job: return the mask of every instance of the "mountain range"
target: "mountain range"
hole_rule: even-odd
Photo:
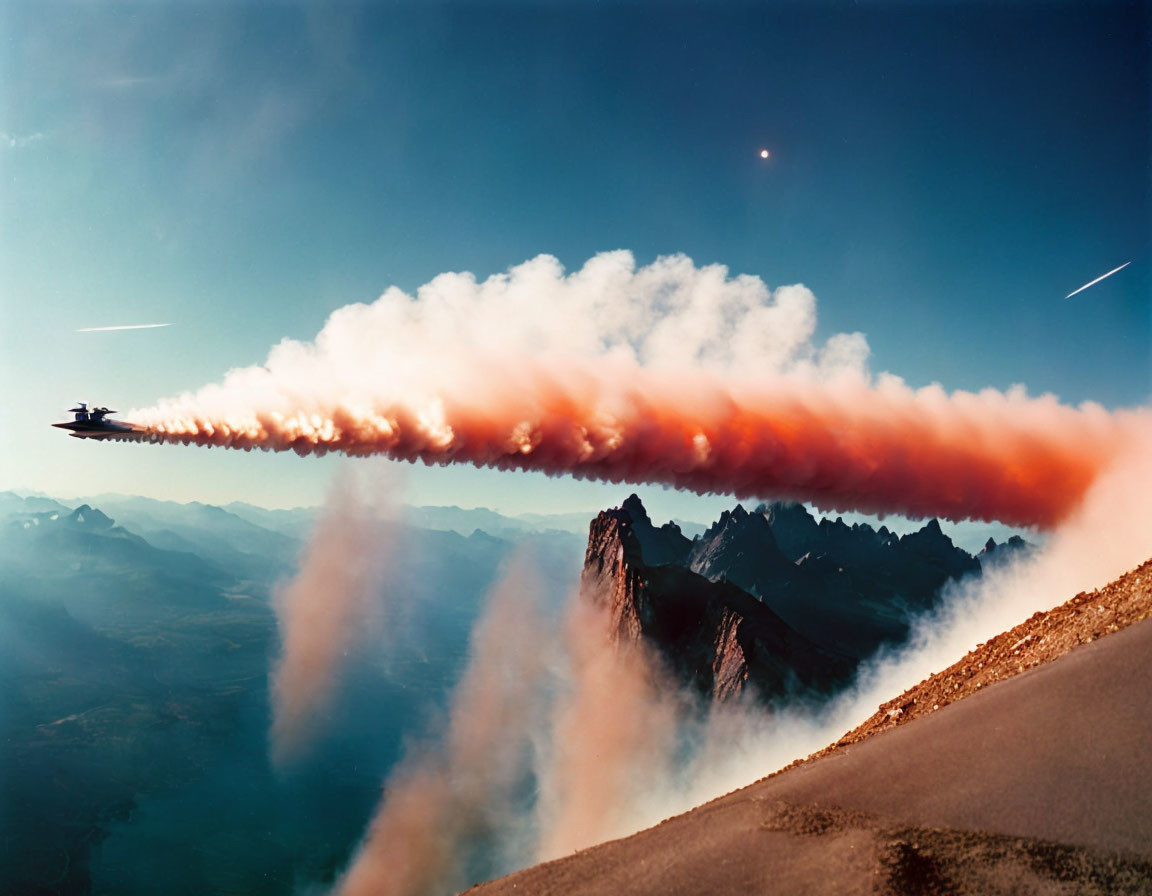
[[[617,637],[647,641],[686,685],[721,698],[738,695],[749,685],[764,698],[808,690],[823,692],[847,681],[858,663],[883,647],[906,640],[912,620],[935,605],[945,584],[980,574],[983,565],[1029,547],[1018,535],[1001,546],[991,540],[977,557],[954,545],[934,518],[917,531],[898,536],[886,528],[815,517],[801,504],[767,503],[750,512],[738,505],[695,538],[688,538],[674,521],[655,527],[638,496],[631,495],[620,507],[602,512],[591,522],[583,581],[608,602]]]

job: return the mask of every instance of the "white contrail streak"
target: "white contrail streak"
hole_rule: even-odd
[[[173,325],[170,323],[154,323],[150,324],[129,325],[79,328],[75,332],[93,332],[108,331],[131,330],[167,327]]]
[[[1070,293],[1066,298],[1070,298],[1123,269],[1132,263],[1128,262],[1104,274]]]

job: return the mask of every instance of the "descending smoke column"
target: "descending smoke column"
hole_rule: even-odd
[[[273,760],[282,765],[302,757],[320,732],[350,655],[369,641],[384,624],[394,622],[396,596],[386,583],[390,557],[395,548],[398,478],[380,471],[358,477],[347,471],[338,477],[301,558],[300,568],[291,580],[277,587],[273,602],[280,634],[281,652],[274,665],[271,686],[272,719],[271,742]]]
[[[562,649],[569,659],[564,684],[556,698],[551,728],[537,774],[539,825],[535,856],[538,861],[547,861],[639,829],[652,819],[647,813],[652,795],[667,789],[675,774],[674,756],[683,712],[692,702],[680,700],[675,685],[663,677],[658,663],[642,643],[621,643],[615,636],[615,628],[603,582],[587,581],[569,601]]]
[[[351,305],[334,313],[314,343],[281,342],[263,366],[231,371],[222,383],[132,414],[152,441],[311,453],[384,454],[397,459],[532,470],[612,481],[662,483],[696,491],[799,499],[830,509],[1000,520],[1019,525],[1052,525],[1067,515],[1118,451],[1149,430],[1145,414],[1110,414],[1095,405],[1073,409],[1048,396],[1030,399],[1023,391],[948,394],[938,387],[914,390],[895,377],[868,375],[868,345],[861,334],[841,334],[815,345],[815,297],[801,285],[770,290],[758,277],[730,277],[723,266],[698,267],[680,255],[637,268],[629,252],[599,254],[569,276],[552,257],[542,256],[480,283],[468,274],[442,274],[410,296],[393,287],[372,305]]]
[[[470,852],[491,852],[512,841],[523,807],[519,805],[532,732],[538,723],[539,686],[546,667],[546,651],[552,642],[534,603],[541,589],[531,564],[523,557],[512,561],[489,595],[487,607],[473,630],[468,663],[450,701],[448,721],[440,743],[414,744],[405,760],[393,770],[365,839],[349,867],[333,890],[333,896],[415,896],[419,894],[455,892],[469,883],[465,864]]]

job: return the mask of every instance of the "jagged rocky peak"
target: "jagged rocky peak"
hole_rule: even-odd
[[[737,504],[732,511],[726,510],[722,511],[718,520],[708,527],[702,537],[705,541],[710,540],[747,518],[748,514],[741,505]]]
[[[731,511],[726,510],[722,511],[720,517],[704,533],[700,540],[707,541],[723,536],[727,533],[737,532],[749,526],[760,528],[768,528],[767,521],[761,513],[749,514],[740,503]]]
[[[749,686],[762,696],[778,696],[794,688],[824,688],[847,677],[853,665],[848,657],[826,650],[794,630],[764,603],[725,578],[747,559],[755,564],[761,555],[749,550],[751,534],[759,533],[777,554],[768,525],[762,514],[730,513],[711,539],[690,542],[675,525],[654,528],[640,500],[632,495],[619,507],[601,512],[591,524],[584,573],[585,594],[606,606],[615,638],[625,642],[642,640],[655,649],[668,669],[687,686],[720,699],[737,696]],[[687,567],[688,550],[701,545],[716,547],[718,560],[725,557],[731,562],[714,581]],[[655,562],[663,559],[679,554],[678,562]]]
[[[1004,543],[997,543],[994,538],[989,538],[980,552],[976,556],[977,561],[983,564],[995,564],[1017,555],[1021,552],[1030,552],[1034,546],[1018,535],[1012,535]]]
[[[87,526],[93,529],[103,529],[110,528],[114,525],[114,521],[101,511],[87,504],[83,504],[75,509],[67,518],[68,522],[72,524]]]
[[[632,549],[639,558],[639,549],[631,532],[632,528],[631,516],[620,508],[615,508],[602,511],[591,521],[585,559],[585,574],[605,572],[611,572],[610,567],[623,561],[622,553],[627,548]]]
[[[633,493],[622,502],[620,509],[626,512],[633,523],[646,523],[651,525],[651,521],[646,509],[638,495]]]
[[[955,545],[947,535],[943,532],[937,519],[932,517],[921,529],[903,536],[899,540],[900,546],[910,550],[947,570],[950,575],[956,576],[979,568],[979,563],[974,557]]]
[[[761,506],[761,512],[772,530],[775,539],[779,547],[790,560],[794,561],[816,549],[821,534],[819,524],[804,505],[799,503],[781,501]]]
[[[802,505],[783,502],[761,505],[750,513],[742,504],[724,512],[703,534],[690,542],[674,523],[656,527],[639,497],[631,494],[619,507],[604,511],[592,522],[584,578],[609,609],[617,639],[646,641],[684,682],[717,698],[738,694],[748,686],[764,695],[781,694],[791,679],[817,688],[843,676],[852,664],[908,637],[910,616],[932,607],[947,580],[980,572],[981,563],[951,542],[936,519],[927,521],[919,531],[898,537],[887,527],[815,517]],[[1009,552],[999,544],[988,562],[996,563]]]
[[[943,531],[937,519],[933,517],[918,530],[900,537],[900,541],[907,546],[923,550],[936,551],[943,549],[951,549],[958,550],[950,539]]]
[[[749,514],[740,504],[732,511],[722,513],[719,521],[707,530],[704,535],[693,543],[689,566],[693,571],[712,579],[726,579],[755,594],[760,593],[760,584],[765,577],[779,575],[781,570],[792,565],[792,560],[783,553],[778,545],[767,517],[762,513]]]
[[[937,518],[931,518],[919,529],[901,537],[901,541],[907,545],[933,551],[937,550],[954,548],[953,542],[943,531]]]
[[[813,530],[816,526],[816,521],[804,504],[791,501],[777,501],[769,503],[762,503],[757,509],[759,513],[763,514],[774,527],[787,527]]]
[[[822,533],[826,535],[842,535],[851,531],[843,522],[842,517],[837,517],[836,521],[826,517],[822,517],[819,521],[818,526]]]
[[[671,564],[681,565],[686,563],[693,543],[684,536],[679,526],[671,521],[659,527],[654,526],[640,498],[633,492],[618,508],[603,512],[597,519],[607,514],[632,532],[642,559],[647,566],[659,566]]]

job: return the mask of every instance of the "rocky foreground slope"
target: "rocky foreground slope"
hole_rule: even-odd
[[[795,893],[965,894],[1002,893],[1148,894],[1152,886],[1152,619],[1152,560],[1103,589],[1082,595],[987,642],[961,661],[881,707],[873,719],[812,759],[635,835],[480,886],[474,893],[598,894]]]
[[[1067,602],[1046,612],[1038,612],[1021,624],[981,644],[955,664],[921,682],[901,695],[881,705],[873,716],[833,744],[811,757],[816,758],[931,713],[1004,680],[1061,657],[1079,645],[1090,643],[1152,616],[1152,559],[1103,588],[1078,594]],[[1148,734],[1152,736],[1151,719]]]

